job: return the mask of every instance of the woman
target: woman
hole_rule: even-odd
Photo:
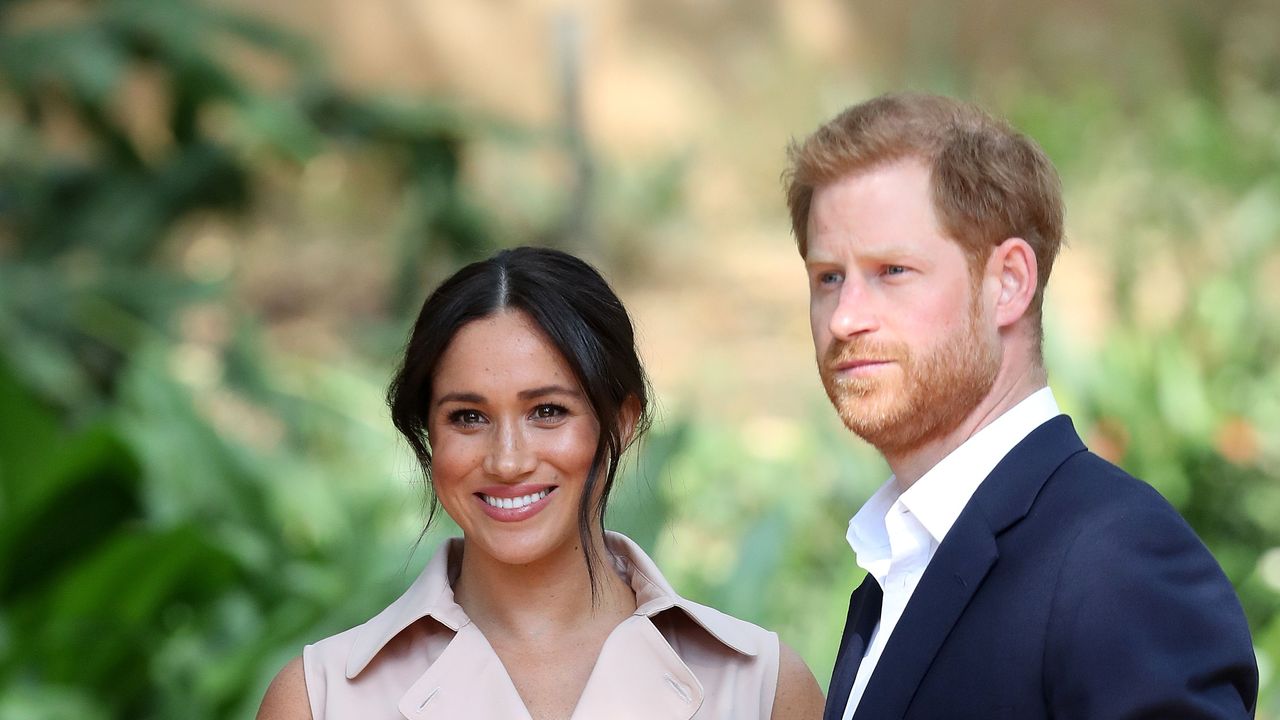
[[[806,665],[772,633],[677,596],[642,550],[623,536],[603,531],[603,516],[622,453],[648,426],[648,384],[635,350],[632,324],[619,299],[594,269],[570,255],[546,249],[518,248],[465,267],[441,285],[424,303],[388,397],[394,423],[413,448],[433,489],[431,517],[441,505],[464,535],[443,544],[408,592],[366,624],[310,645],[275,678],[261,706],[259,720],[355,718],[361,720],[450,718],[612,719],[815,718],[822,716],[822,695]]]

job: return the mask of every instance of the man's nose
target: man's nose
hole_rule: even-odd
[[[536,458],[527,439],[519,429],[508,425],[500,425],[496,430],[482,466],[486,473],[504,482],[516,482],[533,471],[536,466]]]
[[[879,327],[878,312],[875,301],[865,284],[852,280],[847,280],[842,286],[835,308],[829,320],[829,330],[835,339],[848,340],[859,334],[873,331]]]

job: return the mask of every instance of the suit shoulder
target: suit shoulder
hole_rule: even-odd
[[[1044,654],[1050,702],[1068,717],[1145,717],[1154,708],[1209,706],[1222,711],[1214,717],[1242,717],[1241,710],[1252,707],[1258,687],[1248,626],[1233,587],[1206,546],[1176,510],[1153,487],[1091,453],[1079,453],[1045,487],[1044,525],[1057,524],[1058,556]]]
[[[1116,516],[1137,512],[1164,514],[1181,519],[1176,509],[1152,485],[1093,453],[1086,451],[1075,454],[1064,463],[1048,478],[1042,498],[1056,504],[1069,504],[1077,508],[1075,512],[1103,523],[1108,522]]]
[[[1057,548],[1063,573],[1088,573],[1151,554],[1173,553],[1221,573],[1209,550],[1182,516],[1154,487],[1090,452],[1081,452],[1069,459],[1048,479],[1035,502],[1030,516],[1031,530],[1041,541]]]
[[[1091,452],[1083,452],[1070,459],[1046,484],[1042,512],[1045,517],[1058,517],[1063,553],[1061,571],[1065,576],[1088,577],[1085,583],[1105,582],[1121,569],[1141,566],[1146,570],[1154,570],[1154,559],[1167,560],[1176,558],[1185,567],[1196,567],[1212,585],[1230,588],[1228,581],[1207,547],[1178,511],[1155,488]]]

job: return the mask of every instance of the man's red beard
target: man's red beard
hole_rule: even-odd
[[[886,455],[899,455],[916,449],[955,429],[990,391],[1000,368],[1001,352],[997,342],[982,337],[980,307],[975,294],[965,323],[917,355],[904,342],[882,343],[859,336],[850,342],[833,342],[819,365],[820,374],[828,396],[846,426]],[[859,359],[888,361],[892,364],[869,377],[841,376],[834,369],[841,363]]]

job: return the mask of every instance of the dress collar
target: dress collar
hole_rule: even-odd
[[[755,656],[763,651],[758,636],[750,631],[751,626],[717,610],[683,598],[669,584],[652,560],[638,545],[621,533],[606,532],[606,542],[616,559],[616,570],[623,579],[629,583],[636,595],[637,607],[634,615],[652,618],[671,608],[678,608],[723,645],[742,655]]]
[[[456,633],[472,623],[464,610],[455,600],[449,571],[461,555],[463,544],[462,538],[451,538],[440,545],[423,571],[404,594],[384,610],[360,627],[347,658],[346,677],[351,680],[358,676],[393,638],[420,619],[430,617]],[[652,618],[673,608],[679,609],[718,642],[742,655],[755,656],[761,652],[760,642],[743,623],[714,609],[685,599],[678,595],[645,552],[630,539],[618,533],[606,532],[606,544],[614,555],[615,569],[635,592],[637,605],[634,615]]]

